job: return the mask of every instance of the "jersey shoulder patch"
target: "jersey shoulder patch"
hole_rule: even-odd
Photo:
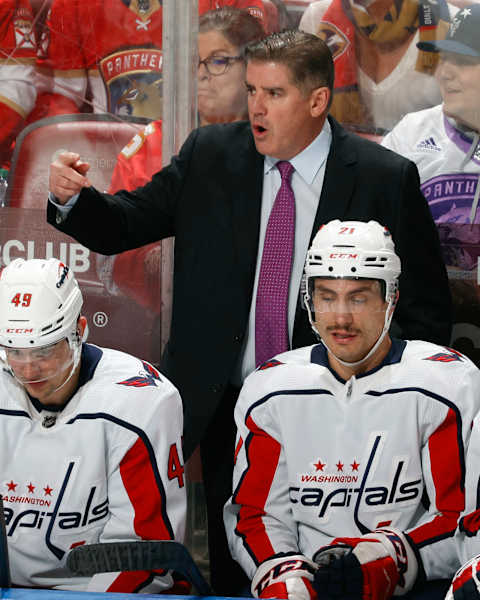
[[[424,360],[428,360],[438,362],[462,362],[465,357],[459,352],[453,349],[446,347],[444,352],[439,352],[432,355],[423,359]]]
[[[272,359],[265,362],[258,367],[257,370],[265,370],[269,368],[277,366],[284,363],[281,362],[276,359]]]
[[[158,382],[162,382],[159,372],[151,365],[145,361],[142,361],[142,365],[146,373],[135,376],[116,383],[119,385],[123,385],[131,387],[139,387],[156,386]]]

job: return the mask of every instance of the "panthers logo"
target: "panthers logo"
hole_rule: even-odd
[[[336,59],[344,53],[348,47],[350,43],[347,37],[333,24],[326,21],[322,21],[319,26],[317,33],[318,37],[325,41],[331,52],[334,60]]]

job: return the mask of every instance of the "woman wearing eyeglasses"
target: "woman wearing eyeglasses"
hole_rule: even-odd
[[[250,42],[264,36],[260,22],[245,11],[225,9],[210,11],[200,17],[198,41],[199,62],[198,67],[198,106],[200,125],[222,122],[230,122],[247,118],[247,97],[245,85],[245,65],[243,59],[244,48]]]
[[[198,104],[199,124],[203,125],[247,119],[247,94],[245,86],[245,67],[243,59],[243,52],[246,45],[251,42],[262,38],[265,34],[262,26],[258,19],[245,10],[229,7],[224,7],[219,9],[208,11],[199,17],[198,50],[199,55],[198,72]],[[118,156],[109,191],[113,193],[120,189],[133,189],[146,183],[161,166],[162,132],[161,121],[154,121],[147,126],[143,132],[135,135]]]

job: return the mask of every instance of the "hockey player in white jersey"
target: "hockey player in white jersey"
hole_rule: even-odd
[[[72,576],[65,567],[67,554],[75,546],[100,542],[169,539],[184,540],[186,501],[181,448],[182,412],[181,400],[175,387],[151,365],[126,354],[85,343],[87,327],[85,317],[81,315],[82,294],[71,270],[56,258],[45,260],[15,260],[2,271],[0,278],[0,343],[6,360],[0,375],[0,472],[12,581],[17,586],[79,590],[124,592],[169,590],[173,586],[171,573],[141,571],[98,574],[90,578]]]
[[[232,554],[252,580],[252,592],[256,597],[301,600],[323,598],[384,600],[395,594],[414,598],[423,593],[443,596],[458,565],[452,538],[464,503],[464,452],[469,438],[471,422],[479,404],[480,372],[467,358],[450,349],[420,341],[404,341],[390,338],[389,327],[398,297],[398,280],[401,268],[389,231],[375,222],[341,222],[337,220],[324,225],[317,234],[307,255],[305,270],[305,299],[313,329],[321,336],[321,343],[275,356],[246,379],[236,407],[235,418],[238,430],[232,497],[225,506],[224,519]]]

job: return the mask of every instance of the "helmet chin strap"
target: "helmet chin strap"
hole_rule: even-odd
[[[76,343],[76,347],[72,349],[73,354],[72,358],[72,362],[69,373],[65,380],[51,392],[54,394],[65,386],[70,380],[73,375],[80,360],[81,352],[81,341]]]
[[[72,351],[72,364],[69,373],[64,382],[57,387],[52,393],[53,394],[63,388],[69,381],[73,375],[80,361],[81,355],[82,342],[86,340],[88,336],[88,326],[86,325],[81,339],[79,333],[77,330],[72,334],[69,335],[68,339],[68,343]]]
[[[389,330],[390,325],[393,315],[393,310],[391,310],[394,304],[394,299],[390,298],[385,314],[384,326],[381,333],[379,337],[368,353],[361,359],[357,361],[351,362],[345,361],[339,358],[327,345],[321,337],[321,341],[327,350],[338,362],[344,366],[349,367],[355,367],[363,363],[369,359],[376,351],[382,342]]]

